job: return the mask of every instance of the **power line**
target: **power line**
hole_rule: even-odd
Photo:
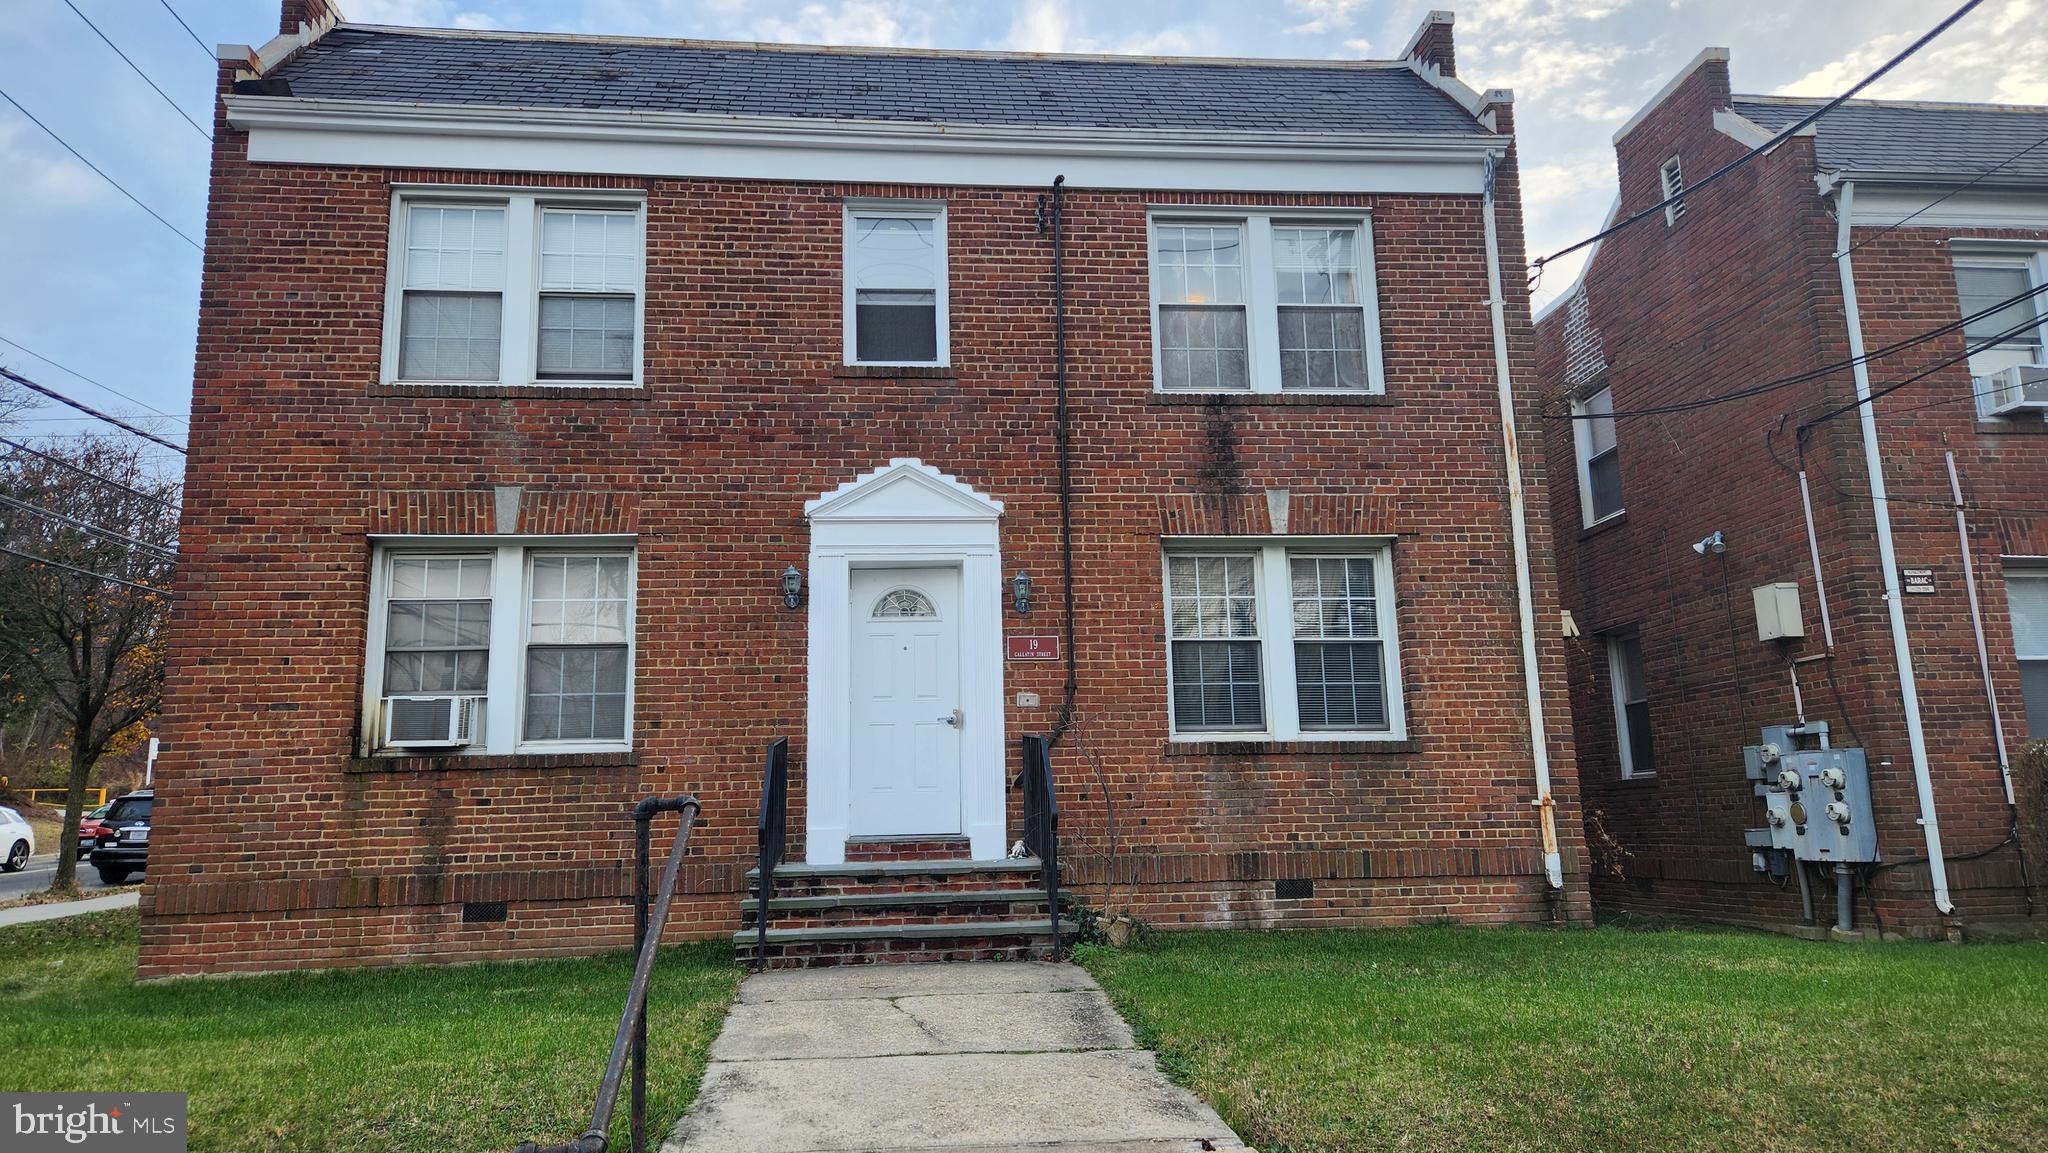
[[[203,246],[145,203],[80,153],[52,129],[31,113],[3,89],[0,89],[0,99],[4,99],[19,112],[47,134],[68,152],[127,198],[194,248],[203,252]]]
[[[1946,396],[1919,404],[1888,410],[1887,415],[1896,417],[1966,400],[1973,402],[2001,391],[2001,387],[1993,387],[1961,394]]]
[[[0,544],[0,552],[40,565],[58,569],[110,583],[169,598],[173,595],[168,589],[124,578],[101,573],[92,570],[42,557]]]
[[[27,501],[0,494],[0,504],[19,511],[31,513],[113,542],[156,553],[166,559],[175,560],[177,555],[174,549],[169,549],[83,521],[60,514]]]
[[[1868,395],[1843,404],[1799,425],[1795,430],[1795,438],[1802,442],[1809,429],[1924,379],[1983,350],[1994,347],[2019,334],[2039,327],[2043,321],[2032,319],[2007,330],[1986,338],[1979,344],[1966,346],[1963,351],[1941,359],[1910,376],[1889,383],[1870,391]],[[1944,399],[1943,403],[1958,399],[1953,397]]]
[[[0,336],[0,344],[5,344],[11,348],[19,348],[31,356],[62,373],[67,373],[98,389],[103,389],[130,403],[137,403],[151,412],[169,420],[183,420],[189,422],[194,419],[181,412],[165,412],[149,401],[136,397],[102,381],[98,381],[67,365],[62,365],[25,344],[16,340],[9,340],[4,336]]]
[[[1897,221],[1851,245],[1842,255],[1849,255],[1957,195],[1973,187],[2013,162],[2048,144],[2048,136],[2044,136],[2031,144],[1988,168],[1966,183],[1953,189]]]
[[[1947,335],[1976,321],[2004,311],[2014,305],[2048,293],[2048,281],[2041,285],[1994,303],[1978,312],[1863,354],[1729,392],[1663,404],[1599,414],[1581,413],[1545,413],[1547,419],[1603,420],[1677,413],[1748,398],[1803,383],[1904,351]],[[2044,323],[2039,319],[2020,325],[2020,332]]]
[[[0,444],[74,473],[120,490],[136,497],[153,502],[174,513],[180,512],[177,503],[164,497],[148,493],[58,457],[5,437],[0,437]]]
[[[213,65],[218,68],[219,62],[215,51],[208,47],[185,20],[167,0],[158,0],[164,9],[169,12],[192,40],[202,51]]]
[[[1548,263],[1611,236],[1640,221],[1657,214],[1670,205],[1697,193],[1796,135],[1888,73],[1981,4],[1984,0],[1967,0],[1944,20],[1856,84],[1765,142],[1717,169],[1697,183],[1637,212],[1571,245],[1530,262],[1539,274]]]
[[[183,455],[187,454],[187,449],[168,440],[71,398],[59,392],[5,368],[0,368],[0,378],[4,378],[132,434],[153,442]]]
[[[62,1],[137,75],[145,81],[160,97],[204,138],[212,143],[212,135],[186,113],[182,107],[166,93],[81,10],[70,0]]]
[[[13,416],[0,419],[0,423],[34,423],[47,424],[70,423],[83,423],[88,422],[94,418],[79,416]]]
[[[1691,328],[1686,332],[1619,364],[1609,365],[1601,371],[1611,375],[1621,373],[1664,352],[1702,337],[1724,322],[1742,317],[1754,318],[1753,314],[1763,301],[1739,300],[1730,307]],[[1966,191],[2023,157],[2048,144],[2048,135],[1990,166],[1967,182],[1953,189],[1897,221],[1853,244],[1846,251],[1851,254],[1962,192]]]

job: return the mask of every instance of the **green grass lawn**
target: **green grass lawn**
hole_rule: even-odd
[[[1731,931],[1565,931],[1431,929],[1161,934],[1136,950],[1083,947],[1079,956],[1175,1077],[1193,1086],[1262,1153],[1385,1150],[2048,1150],[2048,944],[1841,946]]]
[[[582,1133],[631,976],[625,953],[580,960],[358,970],[135,985],[136,913],[120,911],[0,930],[0,1087],[12,1090],[187,1091],[193,1151],[343,1150],[503,1151],[530,1137],[554,1144]],[[728,941],[664,949],[651,987],[650,1132],[664,1136],[694,1097],[707,1050],[741,977]],[[613,1147],[625,1148],[627,1097],[621,1092]]]

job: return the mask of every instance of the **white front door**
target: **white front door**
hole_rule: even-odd
[[[857,568],[850,573],[851,667],[851,742],[849,835],[856,837],[961,834],[961,733],[974,718],[964,717],[960,675],[960,580],[957,568]]]

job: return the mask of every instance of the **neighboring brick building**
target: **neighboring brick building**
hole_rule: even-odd
[[[2048,431],[2037,403],[1997,413],[1992,373],[2042,361],[2037,290],[2048,271],[2048,109],[1854,100],[1722,180],[1601,241],[1582,275],[1538,321],[1562,604],[1576,622],[1568,660],[1597,903],[1608,910],[1684,914],[1781,927],[1802,919],[1796,872],[1759,872],[1744,833],[1767,823],[1742,756],[1764,727],[1806,719],[1828,722],[1834,743],[1866,749],[1881,864],[1855,868],[1859,919],[1875,905],[1885,928],[1920,935],[1999,926],[2029,912],[2004,770],[2028,737],[2048,734],[2048,554]],[[1710,48],[1615,136],[1620,192],[1610,223],[1642,212],[1796,124],[1823,101],[1731,95],[1727,52]],[[1804,639],[1760,641],[1752,588],[1796,581]],[[1988,670],[1979,657],[1946,454],[1958,469]],[[1938,832],[1950,913],[1938,910],[1925,817]],[[1874,512],[1863,419],[1868,414],[1887,492]],[[1890,611],[1896,602],[1910,653],[1911,687],[1902,682]],[[1873,404],[1861,406],[1852,360],[1860,357]],[[1845,282],[1860,303],[1860,333],[1851,335]],[[1897,559],[1884,562],[1879,519],[1888,522]],[[1918,752],[1908,719],[1909,697],[1924,737]],[[2022,779],[2019,811],[2039,802]],[[1812,502],[1811,542],[1801,472]]]
[[[765,46],[356,27],[300,2],[276,43],[223,61],[171,686],[140,967],[144,975],[576,952],[619,945],[628,935],[629,804],[646,793],[695,792],[705,806],[675,923],[687,935],[739,927],[768,742],[792,738],[792,871],[827,904],[855,858],[1001,859],[1020,833],[1017,735],[1060,731],[1067,667],[1004,655],[1034,638],[1074,637],[1072,720],[1053,752],[1071,887],[1163,926],[1583,920],[1588,916],[1540,451],[1524,441],[1525,535],[1510,499],[1504,396],[1524,431],[1537,413],[1510,98],[1450,80],[1451,18],[1432,13],[1410,59],[1382,62],[1205,61]],[[1072,627],[1064,619],[1059,385],[1070,388]],[[426,751],[395,738],[446,737],[466,712],[469,745]],[[937,910],[938,884],[896,923],[984,915]],[[1064,290],[1064,364],[1056,358],[1056,287]]]

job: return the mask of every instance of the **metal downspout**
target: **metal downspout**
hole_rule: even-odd
[[[1491,319],[1515,562],[1524,678],[1537,791],[1545,869],[1551,888],[1562,889],[1564,885],[1556,826],[1541,689],[1523,481],[1521,471],[1496,220],[1494,182],[1498,158],[1489,155],[1486,168],[1483,213]]]
[[[1953,913],[1909,640],[1907,632],[1876,424],[1850,251],[1854,189],[1854,182],[1843,182],[1837,193],[1838,228],[1835,254],[1843,296],[1847,332],[1867,476],[1872,499],[1884,594],[1899,677],[1902,703],[1918,799],[1920,825],[1924,835],[1934,904],[1943,915]]]

